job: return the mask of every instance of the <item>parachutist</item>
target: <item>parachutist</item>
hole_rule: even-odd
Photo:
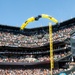
[[[40,19],[37,17],[35,17],[35,21],[38,21]]]

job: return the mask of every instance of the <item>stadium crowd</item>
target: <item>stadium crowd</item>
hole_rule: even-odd
[[[15,55],[13,56],[9,55],[11,56],[4,55],[0,55],[0,62],[23,62],[27,63],[36,62],[49,61],[50,60],[50,56],[48,55],[42,56],[38,56],[36,59],[35,56],[31,55],[27,55],[19,56]],[[58,54],[54,54],[54,60],[57,60],[61,58],[62,60],[62,58],[67,56],[67,55],[71,54],[70,50],[69,52],[66,53],[66,52]]]
[[[43,69],[45,68],[38,69],[40,68],[34,69],[13,69],[9,68],[11,69],[0,69],[0,75],[50,75],[51,71],[50,69]],[[58,68],[60,69],[53,69],[52,73],[53,71],[53,75],[57,75],[58,73],[70,70],[75,67],[72,65],[71,66],[70,63],[66,63],[70,65],[68,66],[70,67],[66,69]],[[73,72],[70,72],[72,73],[67,75],[74,75],[75,74],[74,70]]]
[[[19,47],[31,47],[42,46],[48,43],[49,43],[49,33],[44,34],[44,35],[45,36],[41,37],[43,34],[40,34],[41,35],[40,38],[38,38],[39,36],[39,34],[35,35],[36,34],[30,35],[32,36],[28,36],[21,34],[17,33],[17,34],[9,32],[6,32],[0,31],[0,46],[4,46]],[[0,55],[0,62],[24,62],[28,63],[35,62],[40,62],[50,60],[50,58],[47,54],[47,56],[40,56],[36,57],[32,55],[17,56],[16,55],[14,56]],[[0,75],[50,75],[50,69],[19,69],[21,70],[15,69],[0,69]],[[68,38],[70,38],[70,32],[75,28],[74,24],[73,26],[66,28],[63,29],[63,28],[55,32],[53,32],[52,36],[53,34],[53,41],[62,41]],[[70,50],[69,52],[60,53],[58,54],[54,54],[54,60],[55,60],[65,57],[70,54],[71,54]],[[59,73],[63,71],[65,71],[68,69],[54,69],[53,72],[53,74]],[[75,74],[75,72],[70,72],[72,73],[68,75],[70,75]],[[73,66],[71,67],[70,65],[69,68],[70,70]]]
[[[48,69],[28,69],[26,70],[24,69],[19,70],[15,69],[17,70],[7,69],[3,70],[5,69],[0,69],[0,75],[50,75],[50,70]],[[54,70],[53,73],[58,73],[59,70]]]
[[[42,46],[47,43],[49,42],[49,34],[48,33],[44,34],[44,36],[40,39],[37,37],[39,36],[38,33],[36,37],[35,33],[32,37],[32,35],[30,36],[23,35],[21,34],[17,34],[5,32],[0,32],[0,46],[6,46],[19,47],[32,47],[36,46],[34,47],[38,46]],[[70,38],[70,33],[75,27],[74,25],[68,28],[61,29],[56,32],[53,33],[53,41],[60,41],[64,40],[68,38]],[[41,33],[41,35],[42,35],[42,34]]]

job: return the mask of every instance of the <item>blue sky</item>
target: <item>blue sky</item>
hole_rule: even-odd
[[[22,24],[24,22],[29,18],[33,16],[34,17],[35,17],[41,14],[47,14],[56,18],[59,22],[67,20],[71,18],[71,17],[75,17],[75,0],[0,0],[0,24],[2,24],[12,26],[20,27]],[[49,22],[51,22],[53,24],[52,22],[47,19],[42,19],[42,17],[39,21],[33,22],[28,24],[26,28],[30,28],[39,27],[42,25],[43,26],[47,26]]]

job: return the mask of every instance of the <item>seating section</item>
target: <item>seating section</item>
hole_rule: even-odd
[[[28,64],[28,63],[30,64],[38,62],[37,63],[41,62],[40,63],[49,61],[49,63],[51,59],[50,56],[50,52],[49,48],[46,48],[44,47],[47,45],[49,45],[49,32],[48,28],[43,28],[43,26],[41,30],[35,29],[34,30],[34,31],[30,29],[29,30],[25,32],[23,31],[23,33],[26,33],[22,35],[22,31],[18,30],[14,31],[14,28],[13,30],[8,26],[9,27],[5,28],[0,27],[0,50],[1,48],[0,53],[0,63],[7,63],[5,62],[11,63],[15,62],[16,63],[23,62],[24,64],[24,62]],[[67,39],[70,39],[70,35],[71,31],[75,29],[75,23],[70,23],[70,24],[53,28],[53,34],[52,32],[53,41],[53,50],[54,48],[53,53],[54,55],[53,56],[54,62],[57,62],[66,60],[65,64],[69,65],[69,68],[67,69],[61,68],[63,67],[59,68],[59,67],[53,69],[53,74],[56,75],[61,72],[70,70],[75,67],[72,65],[71,64],[71,53],[72,55],[70,45],[69,41],[67,45],[64,41]],[[7,69],[2,69],[0,65],[0,74],[3,75],[50,75],[50,64],[49,66],[45,68],[43,67],[40,68],[36,67],[38,68],[24,69],[26,68],[22,69],[23,68],[17,69],[11,69],[13,68]],[[12,48],[20,48],[18,47],[27,48],[31,48],[36,50],[32,51],[34,50],[30,51],[29,50],[27,51],[25,48],[25,52],[21,52],[21,55],[17,49],[17,53],[15,50],[13,51],[12,50]],[[11,47],[11,48],[10,52],[9,50],[2,48],[4,47]],[[74,75],[74,71],[72,71],[71,74],[73,73]],[[43,49],[39,49],[42,47]],[[54,43],[55,43],[57,44],[54,45]],[[38,48],[38,50],[35,49]],[[43,50],[44,48],[46,49],[44,50]],[[12,52],[13,52],[13,54],[12,56]],[[49,64],[48,62],[47,66]],[[28,31],[30,30],[30,32]],[[64,42],[64,46],[63,44]],[[29,53],[27,52],[29,51]],[[63,66],[62,64],[61,66]],[[40,65],[41,67],[41,64]]]

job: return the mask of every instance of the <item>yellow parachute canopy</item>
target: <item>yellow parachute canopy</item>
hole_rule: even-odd
[[[20,28],[22,30],[26,27],[28,23],[35,21],[35,18],[33,17],[30,18],[26,20],[28,21],[25,21],[25,24],[24,22]]]
[[[52,21],[56,23],[58,23],[58,21],[54,18],[48,15],[44,14],[40,15],[43,17],[41,18],[47,18]]]
[[[39,20],[39,18],[46,18],[54,22],[54,23],[58,23],[58,21],[54,18],[46,14],[42,14],[40,15],[36,16],[38,17],[33,17],[29,18],[21,25],[20,29],[22,30],[26,27],[28,23]]]

